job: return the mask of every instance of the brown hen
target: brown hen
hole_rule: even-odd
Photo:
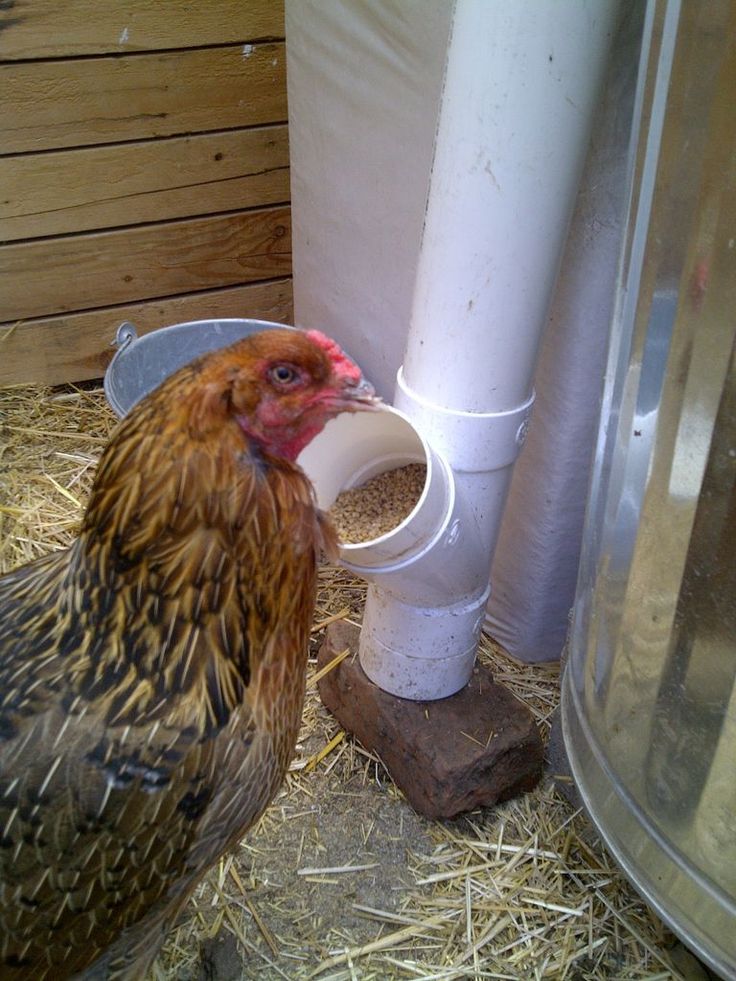
[[[306,657],[320,549],[334,547],[332,529],[315,506],[311,484],[294,460],[303,447],[338,412],[370,408],[376,401],[356,366],[324,334],[273,329],[199,359],[177,372],[134,408],[103,453],[79,537],[72,546],[0,578],[0,976],[4,979],[142,979],[174,919],[204,873],[258,818],[282,782],[296,739],[303,703]]]

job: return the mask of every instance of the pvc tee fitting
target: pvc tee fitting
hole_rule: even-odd
[[[304,450],[299,461],[315,485],[319,506],[328,509],[342,490],[358,486],[377,474],[411,463],[425,463],[427,473],[422,495],[409,515],[391,531],[371,540],[341,546],[341,563],[370,583],[359,649],[360,662],[367,676],[387,692],[417,700],[443,698],[461,689],[470,678],[489,593],[488,576],[490,559],[473,512],[457,492],[455,477],[445,458],[429,444],[403,413],[387,406],[379,412],[339,416]]]

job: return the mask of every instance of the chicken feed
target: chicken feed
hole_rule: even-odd
[[[377,474],[357,487],[342,491],[328,511],[342,541],[349,544],[372,540],[390,532],[409,516],[419,500],[425,484],[427,469],[425,464],[413,463]]]

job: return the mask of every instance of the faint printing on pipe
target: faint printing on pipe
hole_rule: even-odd
[[[373,540],[393,530],[412,512],[422,493],[426,479],[427,468],[425,464],[413,463],[375,475],[360,486],[342,491],[328,511],[343,542],[348,544]]]

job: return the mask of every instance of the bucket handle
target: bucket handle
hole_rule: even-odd
[[[114,339],[110,345],[117,348],[117,354],[121,354],[138,336],[137,331],[134,325],[128,321],[124,321],[118,328]]]

